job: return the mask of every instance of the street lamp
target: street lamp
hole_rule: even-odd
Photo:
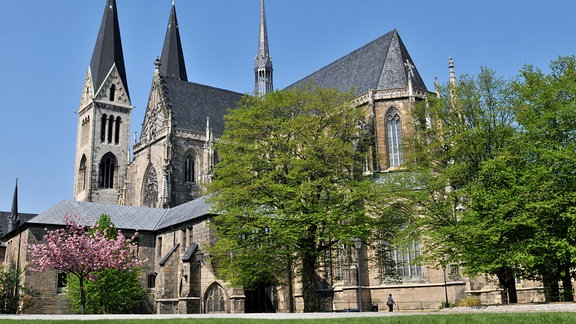
[[[361,283],[360,266],[360,254],[362,245],[362,241],[359,237],[355,237],[353,241],[354,242],[354,246],[357,252],[357,276],[359,303],[359,312],[362,312],[362,287]]]
[[[441,261],[441,265],[443,270],[444,283],[445,297],[445,303],[444,307],[446,307],[447,308],[449,304],[448,297],[447,289],[446,272],[446,266],[447,268],[446,262],[443,258]]]

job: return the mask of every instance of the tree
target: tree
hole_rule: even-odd
[[[0,314],[15,314],[31,306],[34,302],[34,298],[38,297],[39,295],[38,291],[26,286],[21,285],[19,277],[21,273],[21,269],[5,266],[0,272]],[[22,292],[30,297],[29,299],[25,299],[22,305],[22,309],[20,309],[19,300],[19,292]]]
[[[140,268],[134,268],[129,271],[110,269],[101,270],[96,273],[97,280],[93,281],[88,280],[84,283],[84,287],[86,296],[86,313],[104,313],[108,314],[115,313],[138,313],[146,311],[145,304],[147,297],[146,291],[141,285],[139,281],[141,271]],[[101,215],[95,227],[91,228],[88,232],[93,236],[97,230],[105,234],[109,240],[115,240],[118,236],[118,230],[113,224],[109,215]],[[73,275],[68,275],[67,286],[67,292],[68,298],[71,302],[74,309],[80,311],[82,306],[81,299],[81,293],[79,285],[79,279]]]
[[[143,261],[138,259],[136,253],[137,247],[134,241],[135,237],[127,238],[119,231],[116,239],[108,239],[107,228],[103,231],[98,230],[95,225],[89,230],[86,226],[76,223],[73,217],[68,214],[64,216],[66,227],[48,231],[42,238],[45,243],[28,245],[31,261],[31,270],[40,272],[54,270],[66,272],[77,277],[79,281],[79,285],[81,305],[81,313],[86,313],[86,297],[84,284],[86,279],[93,281],[97,279],[97,272],[109,269],[128,271],[141,265]]]
[[[376,213],[379,201],[375,199],[378,191],[378,185],[361,175],[364,157],[362,150],[364,111],[350,105],[354,95],[326,89],[313,89],[276,91],[262,98],[245,96],[238,107],[227,114],[225,132],[216,147],[220,160],[215,169],[215,178],[210,187],[214,209],[220,214],[214,218],[217,241],[213,249],[214,258],[219,267],[219,275],[233,283],[248,288],[263,280],[284,281],[295,268],[301,277],[305,313],[319,310],[317,291],[318,286],[316,270],[319,256],[336,243],[351,243],[355,236],[367,241],[371,231],[369,212]]]
[[[400,196],[414,213],[414,228],[422,231],[426,257],[430,261],[451,263],[465,266],[464,270],[471,275],[485,273],[496,275],[501,285],[507,289],[510,303],[516,301],[514,277],[518,272],[513,253],[501,253],[503,249],[509,249],[507,237],[509,227],[503,226],[506,217],[511,217],[515,209],[504,211],[488,207],[491,202],[482,200],[478,192],[491,190],[501,184],[483,178],[482,169],[484,164],[498,157],[509,144],[515,133],[510,87],[508,82],[498,77],[490,69],[482,68],[477,77],[464,76],[456,83],[444,87],[440,98],[432,98],[416,107],[413,112],[417,130],[409,141],[415,158],[408,161],[407,166],[414,174],[412,188],[399,192]]]
[[[521,70],[520,77],[514,84],[514,90],[518,93],[515,105],[520,134],[515,142],[517,153],[527,165],[526,182],[532,198],[526,201],[526,210],[535,219],[537,232],[527,246],[523,261],[526,267],[537,274],[537,278],[543,281],[548,302],[561,300],[558,283],[562,282],[564,300],[573,300],[572,279],[574,278],[573,271],[576,264],[576,213],[576,201],[576,136],[576,56],[560,57],[550,64],[550,73],[546,74],[532,66],[526,66]]]

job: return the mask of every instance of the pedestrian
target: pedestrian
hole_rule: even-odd
[[[393,308],[394,304],[396,304],[392,296],[392,294],[389,294],[388,299],[387,297],[387,301],[386,303],[389,309],[389,312],[393,312]]]

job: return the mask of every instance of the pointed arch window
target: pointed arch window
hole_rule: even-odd
[[[401,118],[399,113],[395,108],[391,108],[386,115],[386,125],[387,131],[388,149],[389,167],[399,167],[404,161],[403,157],[402,142],[402,131]]]
[[[116,145],[119,144],[120,136],[121,118],[122,117],[118,117],[120,116],[116,117],[115,123],[114,138],[114,142]]]
[[[107,139],[108,143],[112,143],[113,132],[114,128],[114,123],[115,119],[113,115],[110,115],[110,116],[108,120]]]
[[[187,182],[195,182],[195,164],[194,155],[190,153],[188,153],[185,158],[184,169],[184,181]]]
[[[86,160],[87,160],[85,155],[82,155],[82,157],[80,161],[78,173],[78,187],[81,191],[86,189],[86,171],[87,173],[86,166]]]
[[[115,176],[116,172],[117,160],[113,153],[106,153],[103,157],[100,163],[99,168],[99,188],[107,188],[109,189],[114,188]]]
[[[109,99],[110,101],[114,101],[115,99],[116,86],[113,84],[112,86],[111,84],[109,95]]]
[[[214,284],[208,291],[206,295],[206,313],[225,313],[225,299],[223,290],[219,284]]]
[[[104,142],[106,137],[106,128],[108,117],[106,114],[103,114],[101,118],[100,131],[100,138],[101,142]]]

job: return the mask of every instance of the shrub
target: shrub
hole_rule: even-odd
[[[469,296],[468,296],[463,299],[459,301],[459,306],[464,307],[471,307],[478,306],[480,305],[480,301],[476,298]]]

